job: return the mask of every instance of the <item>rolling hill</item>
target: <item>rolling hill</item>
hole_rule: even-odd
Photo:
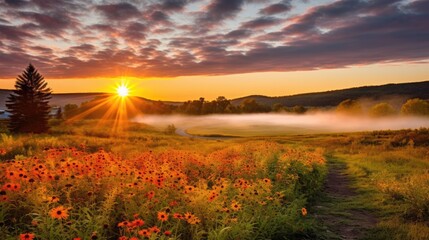
[[[382,100],[387,99],[392,101],[402,102],[407,99],[414,98],[429,99],[429,81],[423,82],[418,82],[395,84],[391,84],[376,86],[368,86],[337,90],[322,92],[310,93],[285,96],[273,97],[258,95],[253,95],[230,100],[233,105],[238,105],[247,99],[255,99],[258,103],[270,106],[277,103],[290,107],[296,106],[319,107],[337,106],[342,101],[348,99],[359,99]],[[51,105],[62,106],[69,104],[75,104],[80,105],[81,103],[89,101],[97,97],[104,95],[106,93],[68,93],[66,94],[53,94],[51,101]],[[5,109],[5,104],[8,96],[12,90],[0,90],[0,110]],[[165,101],[164,104],[177,105],[181,102]],[[141,98],[142,100],[152,102],[152,100]]]
[[[298,106],[319,107],[335,106],[347,99],[363,99],[376,100],[403,101],[407,99],[414,98],[429,99],[429,81],[425,81],[423,82],[419,82],[395,84],[391,84],[376,86],[368,86],[337,90],[322,92],[310,93],[287,96],[273,97],[254,95],[231,100],[234,105],[238,105],[247,99],[255,99],[258,103],[270,106],[276,103],[279,103],[288,107]]]

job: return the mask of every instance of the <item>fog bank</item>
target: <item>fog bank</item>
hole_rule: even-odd
[[[244,135],[274,135],[295,134],[318,133],[351,132],[361,131],[384,130],[413,129],[423,127],[429,128],[429,118],[425,117],[409,117],[401,116],[377,118],[339,115],[334,113],[317,113],[301,115],[282,114],[269,113],[271,114],[252,114],[230,115],[212,115],[194,116],[172,115],[146,115],[135,118],[134,121],[157,127],[165,127],[172,124],[181,131],[185,130],[190,133],[203,134]]]

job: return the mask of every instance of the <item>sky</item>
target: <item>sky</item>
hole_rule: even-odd
[[[219,96],[234,98],[253,94],[277,96],[361,86],[429,80],[429,0],[208,0],[0,0],[0,88],[12,89],[16,78],[30,62],[37,67],[55,93],[74,92],[100,92],[111,91],[118,82],[127,81],[132,86],[131,93],[152,99],[169,100],[187,100],[202,97],[213,99]]]

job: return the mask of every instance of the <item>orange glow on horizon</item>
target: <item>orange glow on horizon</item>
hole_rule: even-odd
[[[363,66],[351,66],[346,68],[313,70],[313,71],[279,72],[267,72],[214,76],[185,76],[173,78],[137,78],[133,77],[91,78],[69,79],[52,79],[45,77],[49,87],[56,93],[85,93],[92,92],[117,94],[117,88],[124,83],[128,88],[128,96],[138,96],[153,100],[174,101],[186,101],[203,97],[208,100],[216,99],[219,95],[231,99],[251,95],[280,96],[334,90],[362,86],[381,85],[391,83],[420,82],[429,80],[429,62],[422,63],[412,63],[378,64]],[[0,89],[14,89],[15,79],[0,79]]]

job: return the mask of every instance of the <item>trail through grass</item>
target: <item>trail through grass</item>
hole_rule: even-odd
[[[367,235],[369,229],[373,228],[377,222],[377,219],[370,209],[361,204],[357,190],[352,187],[353,177],[347,173],[347,165],[343,160],[332,157],[328,157],[328,174],[326,179],[325,188],[319,201],[315,206],[316,217],[321,223],[323,227],[320,238],[325,239],[360,239]]]

